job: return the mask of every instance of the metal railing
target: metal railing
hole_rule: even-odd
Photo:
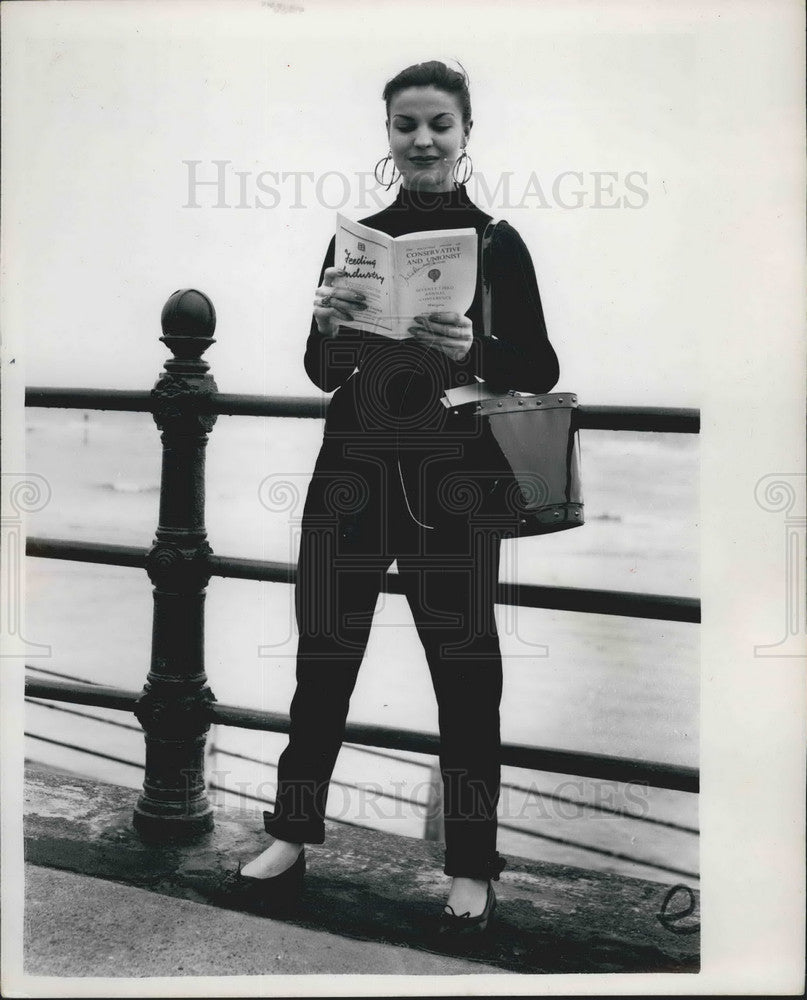
[[[202,354],[214,341],[215,311],[209,299],[196,290],[174,292],[162,310],[162,341],[173,353],[151,392],[33,387],[26,389],[26,406],[150,412],[161,432],[163,452],[158,528],[151,548],[29,537],[26,550],[29,556],[110,564],[145,569],[153,585],[154,606],[151,663],[144,689],[140,692],[68,680],[26,679],[26,697],[134,712],[145,734],[146,752],[144,785],[134,809],[133,823],[144,840],[190,840],[213,828],[213,812],[206,793],[203,762],[207,734],[211,723],[279,733],[289,732],[289,716],[219,704],[207,683],[203,654],[205,590],[211,576],[294,583],[296,568],[286,563],[215,556],[206,538],[204,461],[207,438],[219,414],[323,418],[328,400],[220,394]],[[698,769],[640,759],[504,743],[500,762],[505,765],[694,792],[698,791]],[[700,621],[700,601],[685,597],[602,590],[499,583],[497,601],[503,604],[688,622]],[[698,410],[656,407],[587,406],[577,409],[580,428],[698,433]],[[347,724],[345,739],[353,745],[438,754],[440,738],[428,733],[371,725]],[[397,574],[387,573],[384,591],[404,593]]]

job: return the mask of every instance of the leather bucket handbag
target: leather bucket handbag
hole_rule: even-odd
[[[579,526],[584,523],[577,395],[571,392],[532,394],[516,392],[495,392],[481,380],[475,385],[445,390],[445,405],[459,418],[465,420],[470,412],[476,422],[487,425],[479,428],[495,451],[495,460],[490,463],[491,472],[482,486],[481,502],[473,513],[475,523],[493,528],[504,537],[517,537],[549,533]],[[495,223],[491,222],[485,230],[482,243],[482,276],[484,335],[491,336],[491,311],[490,252]]]

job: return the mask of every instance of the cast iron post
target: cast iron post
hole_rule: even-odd
[[[159,523],[145,566],[154,588],[154,604],[151,667],[135,713],[145,732],[146,760],[144,787],[134,809],[133,826],[144,839],[162,841],[190,840],[212,829],[213,817],[205,788],[204,755],[210,704],[214,699],[204,669],[204,599],[210,572],[208,558],[212,551],[207,541],[204,519],[205,487],[204,474],[206,439],[216,420],[209,399],[218,389],[201,354],[214,342],[215,310],[208,297],[193,289],[174,292],[162,310],[162,341],[173,352],[151,393],[153,418],[160,429],[163,448]]]

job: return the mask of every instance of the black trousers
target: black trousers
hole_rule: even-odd
[[[497,878],[505,863],[496,851],[497,809],[500,787],[500,703],[502,691],[502,662],[494,612],[499,569],[500,539],[490,531],[474,529],[468,520],[456,519],[452,526],[431,529],[418,525],[410,512],[394,458],[382,452],[353,472],[316,468],[306,501],[298,563],[295,604],[299,636],[296,667],[296,689],[291,703],[289,741],[279,760],[274,813],[264,812],[264,828],[277,839],[322,844],[328,787],[343,739],[350,698],[366,648],[378,595],[387,569],[395,558],[405,593],[426,657],[437,701],[441,744],[440,761],[444,792],[445,874],[478,878]]]

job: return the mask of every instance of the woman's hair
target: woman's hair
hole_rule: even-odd
[[[471,105],[468,76],[464,69],[460,72],[452,69],[442,62],[434,60],[412,65],[403,70],[385,84],[382,96],[389,116],[390,103],[393,97],[402,90],[412,87],[423,87],[430,86],[456,96],[461,110],[463,124],[468,125],[471,121]]]

